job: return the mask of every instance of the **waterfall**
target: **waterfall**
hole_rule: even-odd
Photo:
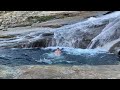
[[[119,16],[120,16],[120,12],[118,11],[119,12],[115,12],[99,17],[91,17],[84,21],[77,23],[76,23],[72,25],[68,25],[57,29],[55,33],[54,38],[56,41],[56,46],[74,47],[83,48],[87,48],[89,44],[89,48],[94,47],[92,46],[93,44],[96,47],[99,43],[98,39],[97,42],[93,42],[92,45],[91,46],[90,43],[92,39],[93,39],[103,31],[104,31],[105,26],[107,29],[109,27],[106,27],[109,23],[109,22],[114,20],[115,19]]]
[[[92,39],[91,43],[88,48],[93,48],[102,47],[106,48],[105,47],[107,48],[105,49],[110,48],[110,45],[112,46],[116,43],[114,43],[115,41],[113,40],[116,40],[120,38],[120,25],[119,27],[120,23],[120,19],[118,16],[118,18],[114,20],[104,28],[100,34],[93,39]],[[110,44],[108,46],[107,42],[108,43]],[[107,44],[107,47],[106,45]]]
[[[111,33],[106,37],[106,35],[104,33],[110,32],[105,30],[111,29],[110,28],[110,27],[112,28],[114,27],[110,25],[109,22],[112,21],[120,16],[120,11],[117,11],[115,12],[101,16],[97,17],[91,17],[89,18],[74,24],[68,25],[66,25],[62,27],[53,29],[47,28],[48,29],[38,28],[34,29],[36,30],[31,30],[22,34],[16,34],[16,38],[12,39],[5,39],[2,41],[0,41],[0,47],[15,47],[28,48],[41,47],[58,46],[66,47],[83,48],[90,48],[97,47],[99,44],[101,47],[101,40],[96,39],[96,37],[101,37],[100,34],[103,33],[102,35],[102,39],[104,36],[106,39],[106,41],[110,41],[106,38],[108,37],[114,39],[118,38],[120,35],[118,34],[116,34],[118,36],[114,37],[115,38],[109,36]],[[114,23],[114,26],[118,26],[120,22],[116,23]],[[116,27],[115,29],[119,29],[119,26],[118,28]],[[109,31],[114,33],[115,33],[114,31]],[[117,30],[116,30],[116,33],[119,31]],[[117,19],[116,21],[118,21]],[[107,26],[108,25],[110,26]],[[89,44],[89,47],[88,46]]]

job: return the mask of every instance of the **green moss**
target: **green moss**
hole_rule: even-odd
[[[56,15],[56,18],[62,19],[63,18],[70,17],[74,16],[74,15],[66,13],[62,14],[60,14]]]
[[[31,16],[27,18],[26,21],[36,23],[37,22],[41,22],[53,19],[57,18],[54,16]]]
[[[72,14],[57,14],[57,15],[43,16],[31,16],[26,19],[26,21],[33,23],[40,22],[38,23],[42,22],[54,19],[60,19],[73,16]]]
[[[6,36],[2,35],[1,37],[0,35],[0,38],[14,38],[16,36],[12,35],[8,35]]]

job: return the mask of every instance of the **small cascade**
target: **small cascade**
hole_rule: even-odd
[[[49,46],[53,46],[54,41],[53,43],[54,40],[53,39],[54,33],[42,33],[38,34],[38,36],[33,35],[35,36],[30,39],[27,39],[29,40],[25,43],[20,43],[20,46],[23,48],[33,48],[40,47],[44,47],[44,48]]]
[[[102,32],[105,27],[109,24],[109,21],[111,21],[115,19],[119,16],[120,16],[120,12],[115,12],[108,15],[106,15],[99,17],[95,18],[95,17],[88,18],[88,19],[82,22],[77,23],[72,25],[68,25],[57,29],[55,33],[54,37],[56,41],[56,46],[74,47],[77,48],[75,47],[80,48],[87,48],[88,44],[91,48],[91,45],[89,44],[91,41],[93,39]],[[99,41],[95,42],[94,42],[95,44],[93,45],[98,45],[95,43],[99,43]]]
[[[101,39],[100,33],[102,33],[103,42],[104,40],[108,42],[112,40],[117,39],[120,35],[119,35],[118,31],[119,29],[118,24],[119,26],[120,22],[115,23],[114,26],[111,25],[109,25],[111,27],[106,27],[109,24],[110,21],[112,21],[120,16],[120,11],[117,11],[115,12],[98,17],[91,17],[83,21],[81,21],[77,23],[69,25],[66,25],[62,27],[53,29],[48,28],[44,30],[43,28],[38,28],[34,30],[32,30],[26,33],[26,32],[22,34],[18,35],[16,33],[16,38],[12,39],[5,39],[2,41],[0,41],[0,47],[4,47],[25,48],[43,47],[56,46],[67,47],[82,48],[84,49],[88,47],[88,48],[94,48],[100,45],[100,46],[106,43],[101,44],[101,40],[95,38],[99,36]],[[111,33],[115,33],[116,36],[114,36],[110,37]],[[109,29],[113,31],[106,31]],[[118,30],[113,30],[112,29],[114,28]],[[105,35],[105,33],[108,33],[108,35]],[[115,26],[117,26],[116,28],[113,27]],[[107,28],[105,30],[105,27]],[[118,21],[120,20],[115,20]],[[117,32],[118,34],[116,34]],[[92,39],[92,43],[91,41]],[[107,38],[108,37],[110,38]],[[89,44],[89,47],[88,46]]]
[[[113,45],[115,41],[116,40],[120,38],[120,25],[119,27],[120,23],[120,19],[119,16],[116,20],[112,20],[114,21],[112,22],[105,27],[100,34],[93,39],[92,40],[88,48],[89,48],[93,49],[98,47],[102,47],[106,46],[107,43],[109,43],[109,45],[113,46]],[[107,48],[109,47],[108,45]],[[113,44],[112,42],[113,40]]]

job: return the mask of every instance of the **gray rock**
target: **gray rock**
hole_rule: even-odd
[[[4,66],[0,66],[0,78],[3,79],[120,79],[120,65],[110,65],[106,66],[108,65],[92,66],[78,66],[74,65],[72,66],[68,66],[52,65],[46,66],[48,65],[30,65],[26,66],[20,66],[12,67]]]
[[[31,17],[32,15],[32,17],[36,16],[38,17],[45,16],[56,15],[56,17],[60,18],[61,16],[63,17],[76,16],[80,16],[80,18],[84,18],[84,19],[91,16],[95,16],[102,15],[109,12],[110,11],[1,11],[0,14],[0,20],[1,18],[0,23],[2,25],[11,27],[18,26],[22,26],[27,25],[31,24],[29,25],[33,24],[32,26],[56,26],[54,27],[61,26],[62,24],[63,26],[64,22],[61,21],[59,22],[58,20],[59,24],[59,25],[55,24],[57,23],[55,22],[54,21],[52,25],[51,24],[50,22],[46,23],[46,25],[43,24],[45,23],[38,25],[40,24],[34,24],[33,20],[32,21],[28,21],[27,18]],[[68,20],[67,22],[66,20],[65,24],[68,23],[66,24],[70,23],[68,21],[72,22],[70,21],[72,20]],[[61,22],[63,23],[60,25],[60,22]],[[28,23],[30,24],[25,24]],[[79,18],[78,19],[79,21]]]
[[[0,26],[0,30],[3,30],[4,28],[4,26]]]

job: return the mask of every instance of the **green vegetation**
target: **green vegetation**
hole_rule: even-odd
[[[6,35],[8,36],[3,35],[1,36],[0,37],[1,38],[14,38],[16,36],[12,35]]]
[[[57,18],[54,16],[31,16],[27,18],[26,21],[35,23],[38,22],[40,23],[41,22],[53,19]]]
[[[50,20],[55,19],[60,19],[72,16],[71,14],[57,14],[57,15],[43,16],[31,16],[26,19],[26,21],[33,23],[39,22],[39,23]]]

